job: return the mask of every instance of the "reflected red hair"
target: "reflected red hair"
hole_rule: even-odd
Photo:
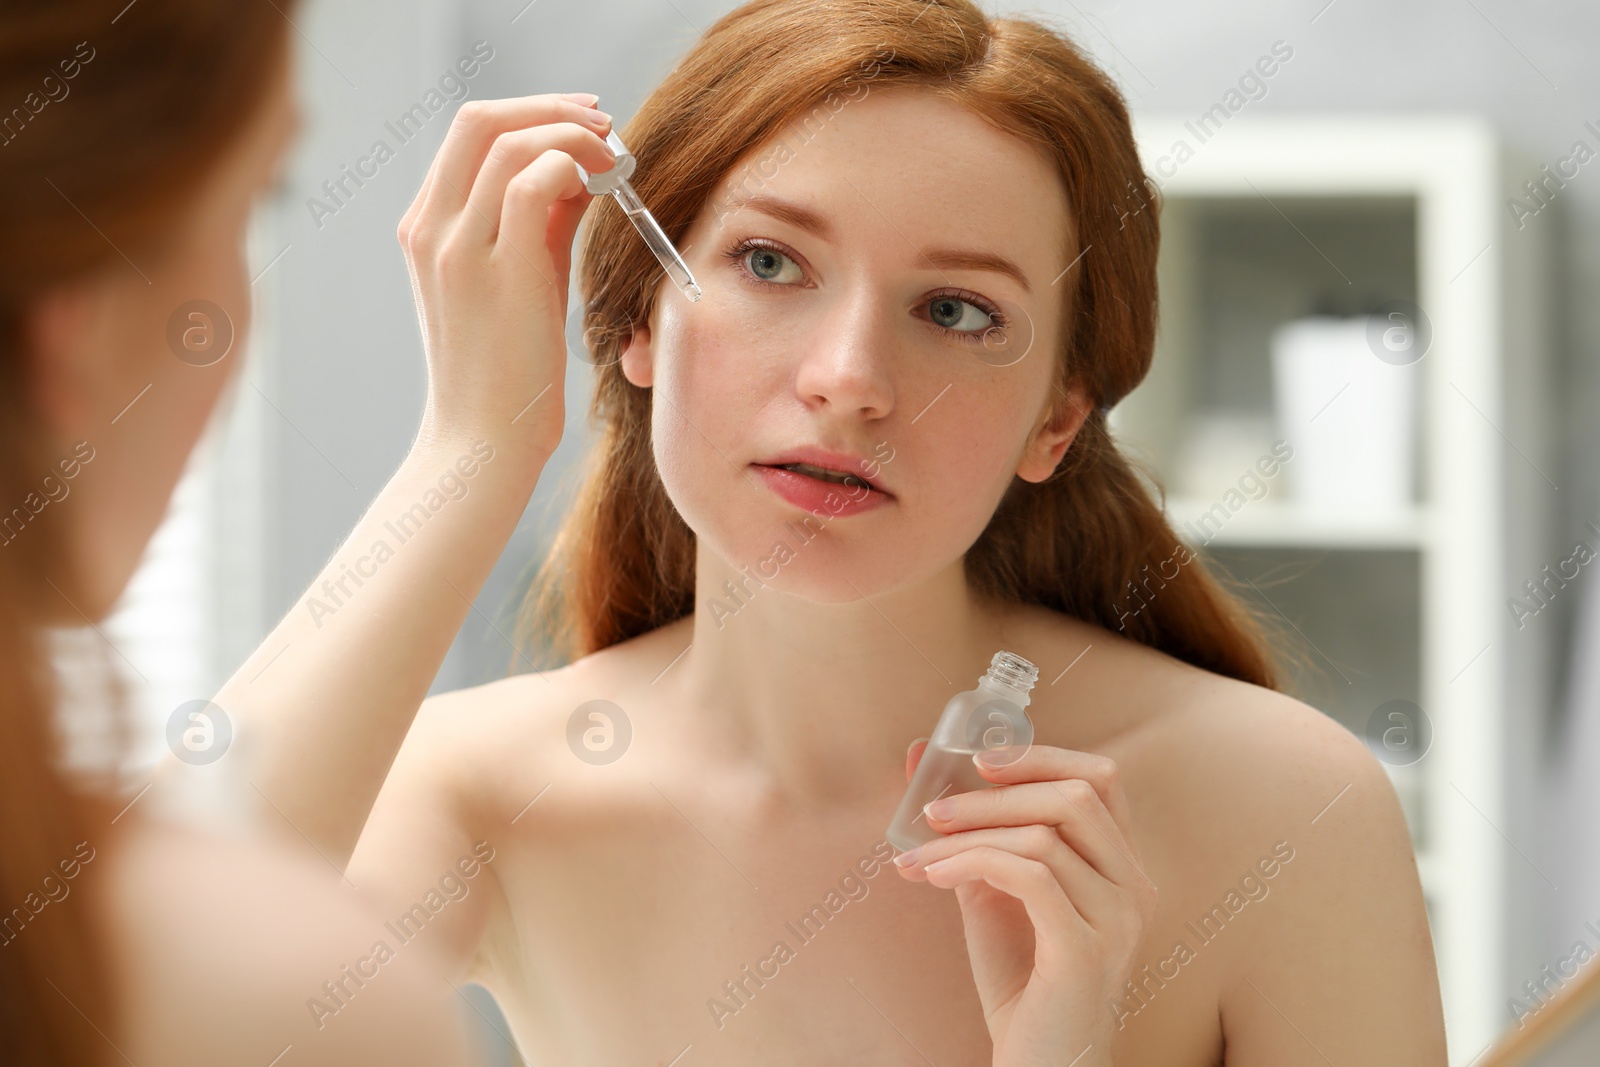
[[[1065,35],[1029,18],[991,18],[969,0],[752,0],[717,20],[649,97],[621,135],[639,160],[637,189],[670,237],[681,238],[727,173],[791,122],[803,122],[831,96],[859,96],[864,70],[873,86],[912,86],[966,109],[1043,153],[1058,169],[1077,233],[1061,236],[1076,261],[1060,284],[1064,328],[1055,357],[1056,415],[1066,414],[1066,383],[1076,381],[1086,389],[1093,409],[1056,472],[1041,484],[1014,478],[987,527],[963,558],[967,579],[979,595],[1043,606],[1099,625],[1210,671],[1275,689],[1278,683],[1271,643],[1258,615],[1197,561],[1179,567],[1137,614],[1128,614],[1130,589],[1169,561],[1181,543],[1105,425],[1105,413],[1141,381],[1151,366],[1157,321],[1158,204],[1132,213],[1133,196],[1154,198],[1139,159],[1124,100],[1113,82]],[[558,658],[574,659],[652,630],[693,612],[695,537],[669,500],[652,459],[650,393],[627,382],[617,361],[634,324],[648,322],[660,268],[621,212],[600,197],[589,210],[579,261],[597,377],[590,415],[601,431],[573,505],[523,602],[519,631],[547,639]]]
[[[0,515],[10,516],[60,459],[34,409],[26,338],[29,307],[51,288],[105,268],[119,269],[125,251],[137,261],[155,253],[191,207],[196,193],[258,107],[287,54],[289,1],[225,0],[50,0],[7,4],[0,16],[0,118]],[[79,598],[59,539],[27,528],[0,548],[0,918],[13,915],[83,840],[104,856],[121,802],[90,792],[63,776],[51,721],[57,695],[41,623],[50,616],[42,607]],[[121,1028],[105,931],[82,894],[99,894],[109,888],[95,876],[110,863],[101,858],[60,902],[46,905],[0,948],[0,1063],[81,1065],[122,1059],[111,1046]]]

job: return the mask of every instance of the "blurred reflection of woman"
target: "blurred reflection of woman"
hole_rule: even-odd
[[[110,1063],[228,1065],[461,1062],[454,996],[423,951],[398,956],[326,1025],[316,1026],[305,1000],[370,952],[382,921],[321,863],[269,844],[236,842],[153,816],[153,807],[64,766],[50,722],[57,697],[45,638],[50,628],[103,622],[136,567],[191,451],[241,358],[195,359],[193,349],[169,347],[169,327],[204,300],[243,335],[249,324],[249,290],[243,248],[249,210],[273,177],[295,125],[286,16],[270,4],[237,0],[54,0],[47,4],[6,4],[0,16],[0,245],[0,1063],[22,1065]]]

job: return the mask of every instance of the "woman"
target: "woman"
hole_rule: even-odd
[[[273,179],[296,125],[288,46],[293,5],[209,0],[60,0],[47,5],[7,5],[0,23],[0,225],[0,682],[0,1061],[10,1064],[460,1063],[464,1057],[455,996],[425,949],[393,952],[378,979],[357,984],[345,972],[372,953],[386,919],[340,884],[326,864],[277,847],[222,840],[154,817],[153,799],[62,770],[49,720],[56,695],[46,651],[48,627],[94,625],[105,618],[129,580],[196,442],[242,357],[218,338],[249,330],[249,274],[242,254],[249,210]],[[336,1018],[320,1018],[306,1006],[328,983],[346,990]]]
[[[1126,207],[1143,180],[1123,101],[1108,78],[1061,36],[1025,19],[992,19],[965,0],[754,0],[718,20],[645,103],[624,136],[640,160],[635,185],[691,265],[705,298],[684,301],[613,206],[596,206],[581,259],[601,440],[524,620],[551,633],[572,662],[418,703],[561,434],[568,245],[582,197],[552,201],[572,188],[574,144],[527,100],[464,105],[401,228],[433,374],[424,432],[450,446],[413,454],[307,595],[216,699],[262,739],[261,789],[295,826],[401,912],[476,842],[495,850],[477,891],[409,911],[410,930],[496,994],[532,1062],[620,1063],[1443,1064],[1442,1019],[1427,922],[1404,821],[1385,774],[1357,739],[1317,711],[1276,691],[1271,655],[1246,611],[1183,548],[1107,434],[1104,414],[1148,372],[1155,328],[1156,213]],[[929,820],[944,836],[890,865],[884,832],[939,709],[1003,647],[1038,663],[1033,745]],[[474,316],[476,301],[514,291],[521,306]],[[446,373],[435,352],[472,349]]]

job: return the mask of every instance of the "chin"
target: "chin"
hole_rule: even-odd
[[[897,499],[859,514],[806,513],[748,478],[734,479],[720,495],[703,479],[657,464],[669,497],[704,549],[722,562],[731,575],[706,593],[734,606],[748,588],[757,597],[779,592],[820,604],[849,604],[929,579],[961,561],[962,553],[983,532],[980,516],[959,512],[955,529],[944,529],[944,519],[934,540],[927,535],[936,531],[916,530]]]
[[[711,590],[730,604],[751,589],[754,596],[782,593],[820,604],[852,603],[884,593],[935,569],[922,567],[893,545],[893,539],[839,535],[843,532],[833,528],[803,528],[798,518],[786,524],[779,518],[755,524],[750,529],[732,534],[713,525],[696,528],[697,539],[733,573],[720,590]]]

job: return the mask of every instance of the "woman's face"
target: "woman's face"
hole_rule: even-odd
[[[1075,389],[1072,404],[1052,385],[1061,329],[1061,278],[1068,265],[1069,212],[1059,174],[1034,148],[926,91],[897,87],[837,98],[742,160],[726,175],[679,246],[705,295],[691,304],[667,281],[658,292],[649,328],[636,332],[621,360],[631,383],[652,388],[654,453],[666,490],[706,547],[777,588],[821,602],[845,602],[925,577],[959,559],[983,531],[1013,476],[1040,482],[1054,469],[1087,409]],[[837,454],[831,465],[868,478],[883,491],[821,482],[772,467],[808,447]],[[1057,400],[1067,417],[1046,426]]]
[[[297,122],[287,61],[266,89],[262,105],[196,192],[163,254],[125,250],[95,274],[58,287],[39,300],[30,322],[35,406],[54,441],[50,467],[60,481],[62,459],[81,459],[62,499],[47,506],[35,523],[55,530],[24,530],[21,536],[48,534],[67,538],[80,592],[72,604],[55,605],[54,613],[72,623],[103,617],[118,599],[167,509],[171,494],[224,388],[241,364],[250,322],[250,282],[245,253],[248,220],[255,201],[271,181]]]

